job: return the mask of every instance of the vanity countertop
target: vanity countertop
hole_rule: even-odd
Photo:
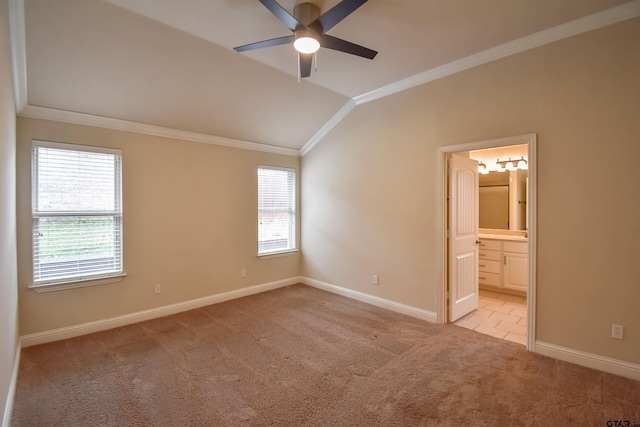
[[[483,239],[504,240],[509,241],[528,242],[528,238],[523,236],[508,235],[496,234],[488,234],[480,233],[479,237]]]

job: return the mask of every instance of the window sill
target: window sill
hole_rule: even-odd
[[[72,280],[64,282],[59,282],[47,284],[33,284],[28,288],[38,293],[50,292],[92,286],[114,283],[119,282],[126,277],[126,272],[119,275],[81,280]]]
[[[296,254],[300,251],[298,249],[294,249],[292,250],[288,250],[284,251],[274,252],[263,254],[259,254],[256,256],[260,259],[278,258],[279,257],[291,256]]]

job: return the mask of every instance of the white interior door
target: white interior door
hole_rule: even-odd
[[[452,155],[449,163],[450,177],[449,193],[450,197],[449,226],[449,321],[452,322],[478,308],[479,293],[478,274],[478,269],[479,203],[478,161],[456,155]]]

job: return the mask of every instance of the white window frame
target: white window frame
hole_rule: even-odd
[[[122,150],[109,148],[45,141],[33,140],[31,157],[32,163],[32,251],[33,282],[30,288],[38,292],[45,292],[49,291],[117,282],[126,276],[124,272],[122,208]],[[39,181],[39,149],[46,149],[65,150],[73,152],[84,152],[105,154],[113,156],[114,164],[114,200],[113,209],[77,210],[47,212],[39,207]],[[67,259],[68,264],[77,263],[80,267],[78,271],[61,275],[46,274],[42,272],[43,268],[47,263],[43,261],[39,253],[41,246],[39,227],[43,220],[59,219],[67,217],[89,220],[99,217],[108,217],[115,224],[112,236],[114,245],[113,266],[94,273],[89,271],[82,267],[82,257]]]
[[[258,257],[267,257],[294,253],[298,251],[297,246],[297,174],[295,168],[289,168],[263,165],[259,165],[257,169],[258,209],[258,224],[257,247],[257,253]],[[291,178],[289,182],[289,186],[286,190],[289,196],[288,206],[285,208],[275,208],[269,209],[264,207],[261,198],[260,170],[280,171],[288,173]],[[261,214],[268,211],[275,212],[285,212],[288,217],[288,227],[286,239],[288,243],[285,247],[269,248],[264,246],[264,240],[261,242],[261,228],[266,225],[261,222]]]

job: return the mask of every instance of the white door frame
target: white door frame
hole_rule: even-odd
[[[535,342],[536,288],[536,275],[537,213],[536,138],[536,133],[496,139],[465,143],[437,148],[437,231],[437,324],[447,323],[447,232],[446,228],[447,220],[447,154],[515,145],[528,144],[528,170],[529,182],[527,198],[527,217],[529,221],[528,236],[528,257],[529,263],[527,301],[527,344],[526,348],[530,351],[534,351]]]

